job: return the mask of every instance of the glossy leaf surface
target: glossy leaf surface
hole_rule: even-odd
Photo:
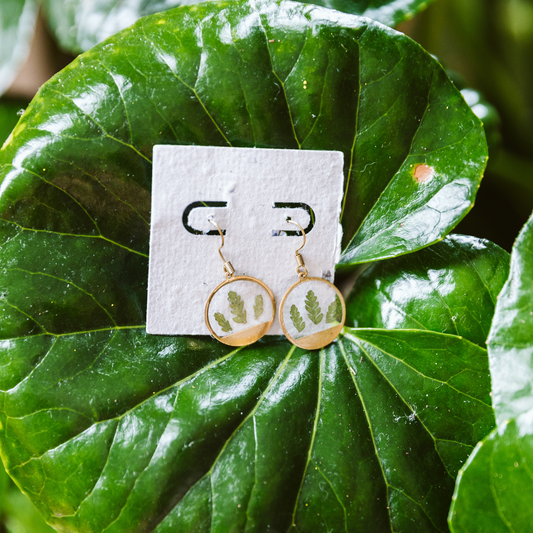
[[[0,3],[0,95],[4,93],[13,81],[18,70],[27,57],[30,48],[30,44],[33,34],[37,13],[37,4],[36,0],[2,0]]]
[[[194,0],[129,0],[118,2],[114,0],[96,0],[89,2],[82,0],[70,0],[67,4],[62,0],[42,0],[47,18],[56,37],[62,47],[71,52],[78,53],[85,51],[117,32],[132,24],[141,17],[170,9],[178,6],[200,3]],[[427,6],[432,0],[315,0],[310,3],[347,13],[371,18],[389,26],[393,26],[412,17]]]
[[[510,275],[498,299],[493,323],[488,341],[493,391],[493,402],[498,423],[517,416],[533,408],[533,215],[522,230],[515,243],[512,254]]]
[[[351,238],[340,264],[344,266],[389,257],[422,248],[445,235],[470,208],[487,158],[483,128],[437,62],[409,38],[364,19],[301,4],[263,4],[233,3],[228,5],[211,3],[176,10],[140,21],[137,25],[82,56],[43,86],[1,159],[16,164],[3,172],[12,185],[3,196],[24,227],[33,227],[59,232],[99,236],[146,254],[152,146],[167,143],[340,150],[345,156],[346,191],[342,219],[346,243]],[[35,205],[25,214],[10,198],[17,190],[15,175],[30,187],[29,196],[42,187],[51,198],[45,207]],[[76,214],[71,225],[54,208],[67,194]],[[110,195],[118,210],[101,201]],[[42,150],[28,152],[26,144],[39,145]],[[56,187],[58,180],[69,188]]]
[[[491,242],[473,237],[452,234],[439,243],[413,254],[374,264],[358,278],[348,300],[348,310],[347,325],[358,327],[369,327],[395,329],[399,328],[406,329],[415,328],[459,335],[485,348],[497,297],[509,275],[509,254]]]
[[[2,446],[9,472],[19,481],[51,524],[61,531],[268,531],[288,531],[294,523],[300,532],[339,529],[351,531],[411,531],[416,523],[420,531],[444,531],[455,475],[474,445],[493,425],[486,351],[458,337],[420,331],[352,330],[338,343],[320,352],[304,352],[284,340],[231,351],[209,339],[149,337],[140,329],[125,328],[66,335],[39,335],[10,342],[10,354],[18,364],[18,374],[4,378],[4,404]]]
[[[533,262],[533,215],[526,224],[517,239],[512,250],[510,275],[498,298],[495,314],[488,342],[493,393],[492,398],[499,427],[478,446],[458,479],[453,503],[450,513],[450,523],[454,531],[467,533],[481,531],[485,525],[490,524],[490,531],[528,531],[532,522],[531,503],[533,496]]]
[[[465,468],[459,475],[453,503],[450,513],[450,528],[453,533],[484,533],[489,531],[493,533],[526,532],[530,530],[533,522],[533,508],[531,504],[533,497],[533,409],[514,419],[505,421],[477,446]]]
[[[482,135],[481,127],[437,64],[411,40],[364,19],[293,3],[206,4],[151,17],[82,56],[43,87],[16,128],[13,138],[1,152],[0,219],[0,448],[7,468],[57,530],[82,532],[207,531],[315,531],[338,529],[353,531],[444,531],[455,475],[473,447],[493,426],[487,353],[482,348],[456,336],[417,330],[352,330],[326,351],[304,352],[284,341],[271,340],[233,351],[209,338],[148,336],[145,327],[152,146],[159,143],[343,149],[349,162],[376,156],[369,139],[391,135],[391,141],[410,146],[413,138],[390,126],[387,106],[399,98],[411,103],[398,122],[419,116],[427,129],[434,115],[424,110],[428,98],[444,98],[452,116],[438,127],[442,138]],[[352,202],[350,193],[345,205],[345,225],[356,227],[367,206]],[[451,175],[447,183],[474,191],[478,180]],[[438,189],[445,177],[423,182],[416,201]],[[462,195],[447,199],[442,210],[468,209]],[[391,248],[389,240],[366,247],[373,259]],[[367,184],[383,200],[383,183],[369,173]],[[357,92],[364,82],[373,86],[372,99]],[[396,94],[382,80],[400,80]],[[470,160],[469,167],[480,173],[483,165]],[[384,217],[396,217],[396,203]],[[386,119],[371,135],[379,117]]]

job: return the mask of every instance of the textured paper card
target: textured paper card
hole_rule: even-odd
[[[209,335],[204,319],[205,304],[210,294],[225,278],[222,260],[218,252],[221,241],[218,231],[208,220],[211,215],[225,232],[224,258],[233,264],[237,275],[248,275],[258,278],[268,285],[274,294],[277,308],[287,289],[297,281],[295,251],[303,242],[302,236],[292,235],[298,229],[285,221],[288,216],[308,230],[306,247],[301,251],[310,276],[321,277],[333,282],[335,264],[339,260],[342,231],[339,223],[343,191],[343,156],[342,152],[218,147],[156,145],[154,149],[147,323],[147,332],[151,334],[174,335]],[[282,332],[277,318],[267,334],[279,336]]]

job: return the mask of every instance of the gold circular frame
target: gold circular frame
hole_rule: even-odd
[[[275,318],[276,307],[274,295],[270,289],[265,283],[258,279],[250,276],[232,276],[221,283],[212,291],[206,303],[205,310],[205,322],[212,336],[222,343],[231,346],[246,346],[255,342],[265,335],[270,328]],[[211,326],[209,319],[209,308],[211,301],[214,296],[222,287],[236,281],[249,281],[257,283],[265,289],[270,297],[272,305],[272,315],[270,321],[251,328],[222,337],[216,334]],[[250,329],[254,329],[254,332],[249,332]],[[250,333],[245,335],[246,331]]]
[[[328,345],[335,340],[343,329],[346,317],[346,307],[344,299],[341,293],[337,287],[325,279],[316,277],[307,277],[300,279],[289,288],[284,295],[281,301],[279,311],[279,320],[283,331],[288,340],[293,344],[301,348],[312,350],[318,349]],[[298,286],[309,281],[317,281],[328,284],[335,290],[342,304],[342,321],[339,325],[299,339],[292,338],[286,329],[284,320],[283,309],[286,300],[289,294]]]

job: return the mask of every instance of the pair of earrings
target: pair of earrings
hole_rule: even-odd
[[[276,308],[274,295],[267,285],[258,279],[250,276],[235,276],[235,270],[231,263],[225,259],[221,251],[224,244],[223,232],[213,219],[208,220],[217,227],[222,240],[219,253],[224,263],[225,280],[212,291],[205,306],[205,322],[212,335],[222,343],[232,346],[246,346],[260,339],[270,328],[275,318]],[[290,342],[299,347],[311,350],[321,348],[331,343],[341,332],[346,318],[345,302],[339,290],[331,283],[325,279],[309,276],[302,256],[299,252],[305,246],[306,240],[305,230],[296,222],[287,218],[287,222],[299,227],[303,236],[303,245],[295,251],[298,280],[287,290],[282,299],[279,310],[279,319],[283,332]]]

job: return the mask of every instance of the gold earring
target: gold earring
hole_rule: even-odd
[[[297,265],[298,281],[291,286],[284,295],[281,302],[279,312],[279,320],[284,333],[290,342],[299,347],[310,350],[322,348],[335,340],[343,328],[346,316],[346,308],[342,294],[333,284],[323,278],[309,277],[303,258],[299,252],[305,245],[306,241],[305,231],[298,223],[288,218],[287,222],[299,226],[304,239],[302,246],[296,250],[295,254]],[[288,314],[289,320],[284,320]]]
[[[223,233],[219,226],[212,218],[208,220],[216,226],[222,239],[222,243],[218,251],[224,263],[223,268],[227,279],[219,284],[211,293],[206,303],[205,310],[205,322],[210,332],[218,341],[231,346],[245,346],[255,342],[265,335],[273,323],[276,309],[274,295],[267,285],[258,279],[248,276],[234,276],[235,270],[231,263],[225,260],[221,250],[224,245],[224,238]],[[251,303],[251,307],[246,306]]]

